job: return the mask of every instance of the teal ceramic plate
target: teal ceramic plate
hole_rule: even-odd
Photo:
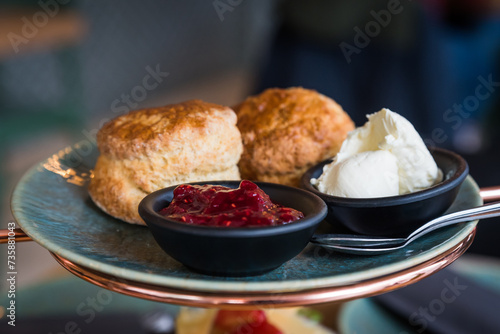
[[[369,299],[370,298],[366,298],[353,301],[346,304],[341,309],[338,320],[340,333],[373,334],[402,333],[419,333],[414,328],[400,320],[389,312]],[[466,277],[490,289],[500,292],[500,261],[484,257],[466,255],[454,263],[450,267]]]
[[[329,252],[310,244],[301,254],[270,273],[255,277],[225,278],[208,276],[192,272],[164,253],[156,243],[147,227],[126,224],[105,214],[94,205],[87,192],[87,185],[98,154],[96,147],[88,142],[81,142],[56,153],[27,172],[16,187],[12,197],[12,211],[20,227],[35,241],[50,251],[76,264],[121,278],[171,288],[213,292],[282,291],[294,291],[324,287],[344,286],[381,277],[407,269],[433,259],[451,249],[473,232],[476,222],[445,228],[415,242],[404,249],[385,255],[365,257]],[[450,211],[454,211],[482,204],[477,185],[469,176],[462,186],[459,194]]]

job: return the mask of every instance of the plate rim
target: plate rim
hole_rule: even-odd
[[[158,286],[122,279],[118,280],[113,277],[75,264],[52,253],[57,262],[71,273],[89,282],[109,290],[135,297],[156,301],[181,305],[207,308],[211,307],[237,309],[253,309],[257,306],[261,308],[272,308],[295,307],[334,302],[343,302],[355,299],[363,298],[394,290],[416,282],[449,265],[464,253],[473,240],[476,231],[474,231],[454,247],[441,254],[437,257],[402,271],[356,283],[348,286],[326,287],[315,289],[271,293],[267,291],[261,292],[223,292],[184,290]]]

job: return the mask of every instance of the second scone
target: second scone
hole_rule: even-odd
[[[158,189],[173,185],[189,182],[217,180],[234,180],[240,178],[237,164],[242,151],[241,137],[236,124],[236,115],[231,108],[197,100],[155,108],[134,111],[116,118],[105,124],[98,133],[97,142],[100,152],[89,187],[89,193],[92,199],[102,210],[115,217],[130,223],[144,224],[138,213],[138,205],[144,196]]]
[[[242,178],[246,179],[279,183],[294,186],[298,186],[300,178],[309,167],[336,154],[348,132],[354,129],[354,123],[344,111],[341,106],[331,99],[315,91],[298,87],[293,87],[286,89],[276,88],[268,89],[260,94],[248,98],[235,108],[238,119],[237,125],[241,133],[244,147],[242,156],[239,163],[240,171]]]

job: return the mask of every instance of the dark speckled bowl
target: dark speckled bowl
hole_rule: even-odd
[[[320,222],[325,218],[327,211],[325,203],[317,196],[304,190],[271,183],[255,182],[275,203],[296,209],[304,213],[305,217],[294,222],[280,226],[232,228],[190,225],[171,220],[159,214],[158,211],[167,206],[172,199],[175,186],[163,189],[150,194],[143,199],[139,206],[139,213],[147,224],[157,242],[165,252],[192,270],[205,274],[221,276],[248,276],[261,274],[275,269],[301,252],[305,247]],[[220,185],[232,188],[238,188],[240,181],[211,181],[190,184],[205,184]]]
[[[311,178],[317,178],[322,174],[323,166],[331,162],[331,160],[325,161],[309,169],[303,176],[301,180],[301,187],[321,197],[326,203],[328,207],[327,221],[334,226],[346,227],[352,231],[360,234],[386,236],[406,236],[425,222],[437,217],[443,213],[450,207],[459,191],[460,186],[468,174],[469,169],[465,160],[457,154],[441,148],[430,148],[431,153],[438,166],[442,170],[444,177],[443,181],[427,189],[404,195],[379,198],[347,198],[328,195],[317,190],[310,182]]]

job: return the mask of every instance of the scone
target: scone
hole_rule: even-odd
[[[100,152],[89,187],[89,194],[96,205],[109,214],[126,222],[136,224],[144,224],[138,213],[138,203],[148,194],[156,190],[173,185],[190,182],[216,180],[228,180],[241,179],[237,165],[242,151],[241,135],[236,125],[236,116],[233,110],[227,107],[195,100],[182,103],[134,111],[111,120],[102,127],[97,135],[97,144]]]
[[[298,186],[300,178],[309,167],[336,154],[348,132],[354,129],[354,124],[350,117],[345,113],[341,106],[331,99],[315,91],[301,88],[292,88],[284,89],[275,88],[267,90],[256,96],[249,97],[235,108],[238,119],[237,125],[241,133],[244,147],[243,153],[239,163],[240,172],[243,179],[280,183],[293,186]]]

